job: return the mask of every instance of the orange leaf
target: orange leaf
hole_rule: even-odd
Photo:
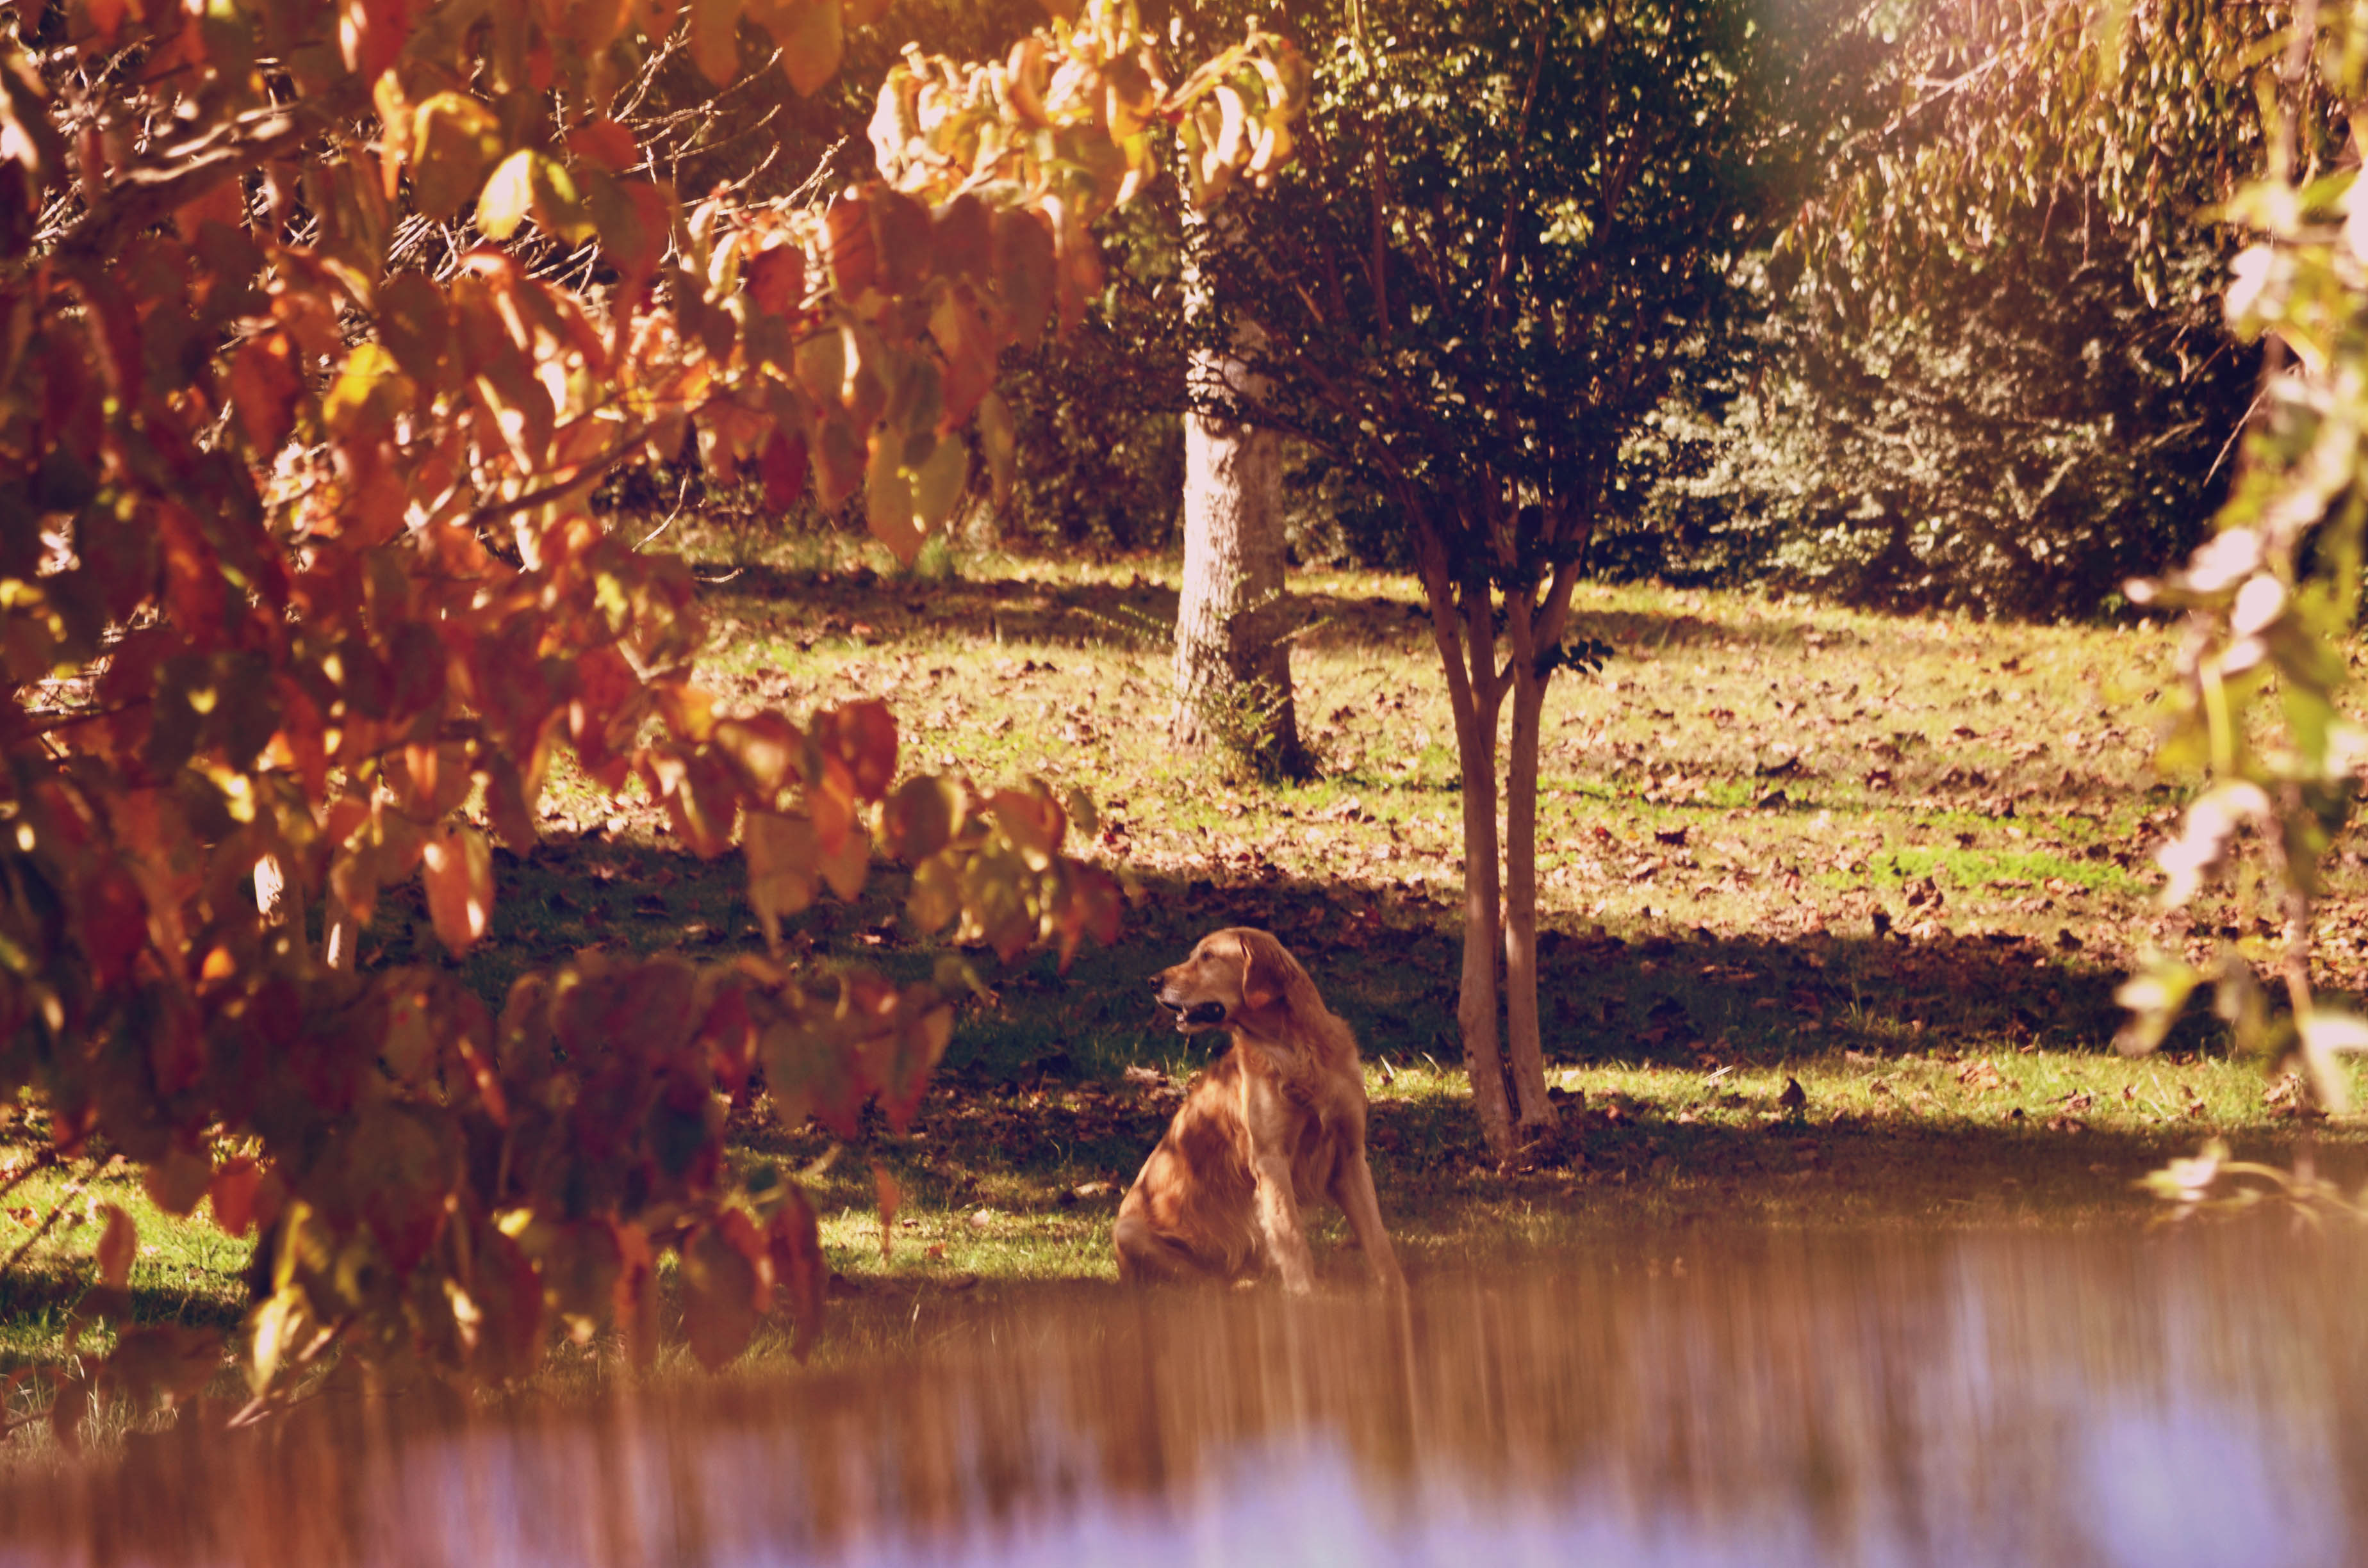
[[[885,797],[896,767],[898,735],[893,714],[884,702],[871,700],[820,711],[812,720],[814,739],[826,756],[835,756],[845,764],[859,797],[876,802]]]
[[[843,48],[843,29],[839,0],[786,0],[765,21],[781,51],[781,69],[799,96],[810,97],[837,74]]]
[[[813,824],[806,819],[752,810],[746,814],[743,834],[744,852],[749,867],[749,899],[762,924],[768,946],[779,942],[779,919],[801,913],[812,903],[816,887],[818,853]]]
[[[494,896],[490,845],[481,832],[468,826],[456,826],[425,845],[423,878],[431,921],[438,938],[454,956],[466,952],[487,930]]]
[[[735,29],[742,11],[735,0],[690,0],[690,51],[694,64],[718,87],[728,85],[737,74],[739,56]]]
[[[768,314],[785,317],[797,315],[804,301],[804,254],[799,246],[783,244],[754,254],[744,266],[744,287],[753,304]]]
[[[615,120],[603,116],[591,119],[567,135],[568,149],[576,155],[612,173],[622,173],[639,161],[640,151],[631,131]]]
[[[997,825],[1041,869],[1057,851],[1066,829],[1066,815],[1060,804],[1045,793],[1010,790],[998,790],[991,801]]]

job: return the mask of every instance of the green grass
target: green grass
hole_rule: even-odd
[[[1154,1017],[1144,979],[1214,926],[1264,925],[1292,945],[1360,1036],[1371,1064],[1375,1160],[1384,1210],[1414,1270],[1648,1225],[1733,1221],[1773,1225],[2121,1223],[2147,1214],[2135,1178],[2217,1132],[2254,1157],[2285,1158],[2308,1137],[2324,1169],[2368,1169],[2358,1124],[2297,1119],[2291,1091],[2223,1055],[2223,1031],[2200,1006],[2152,1061],[2114,1056],[2114,987],[2141,950],[2262,942],[2260,928],[2216,895],[2182,915],[2156,908],[2150,851],[2179,805],[2146,763],[2174,651],[2169,632],[1880,616],[1762,597],[1588,586],[1573,630],[1618,650],[1601,677],[1560,677],[1548,699],[1541,804],[1542,997],[1547,1048],[1571,1134],[1509,1170],[1486,1158],[1461,1078],[1454,1021],[1462,841],[1451,722],[1412,583],[1379,574],[1304,571],[1293,584],[1320,624],[1295,645],[1298,720],[1324,770],[1315,782],[1260,790],[1167,747],[1167,649],[1152,634],[1175,607],[1175,562],[1054,563],[952,556],[931,581],[882,573],[812,548],[788,566],[751,562],[707,595],[716,635],[705,673],[726,704],[882,697],[904,725],[904,766],[1086,787],[1102,808],[1098,853],[1140,890],[1118,945],[984,969],[995,995],[965,1008],[941,1079],[909,1137],[877,1131],[833,1157],[826,1135],[752,1111],[740,1123],[740,1157],[807,1171],[843,1287],[837,1357],[908,1343],[935,1314],[1057,1282],[1109,1279],[1108,1226],[1117,1199],[1201,1057]],[[501,852],[493,937],[460,971],[495,1001],[519,971],[594,945],[719,958],[759,944],[736,856],[701,863],[682,851],[636,789],[614,797],[562,770],[546,802],[543,843]],[[126,1175],[103,1174],[88,1191],[132,1210],[147,1246],[133,1277],[142,1312],[228,1322],[243,1301],[238,1243],[152,1211]],[[900,926],[901,877],[884,865],[853,904],[823,903],[791,926],[792,951],[926,974],[943,949]],[[96,1233],[59,1228],[0,1284],[0,1373],[54,1350]],[[2339,846],[2318,935],[2322,985],[2344,997],[2368,991],[2368,887],[2351,843]],[[394,891],[363,939],[365,962],[442,962],[416,889]],[[63,1176],[42,1176],[0,1202],[0,1257],[60,1199]],[[884,1257],[869,1162],[879,1160],[905,1192]],[[1808,1097],[1797,1113],[1777,1103],[1793,1078]]]

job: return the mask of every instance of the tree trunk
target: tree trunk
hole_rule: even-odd
[[[1462,785],[1464,858],[1464,926],[1458,1014],[1468,1076],[1483,1131],[1491,1151],[1503,1159],[1518,1147],[1497,1029],[1501,893],[1497,816],[1496,729],[1502,691],[1494,666],[1494,625],[1485,592],[1477,602],[1460,605],[1435,534],[1419,525],[1422,573],[1436,644],[1445,669],[1454,719]]]
[[[1229,751],[1264,772],[1302,778],[1308,770],[1296,726],[1285,623],[1285,540],[1279,437],[1228,416],[1264,399],[1269,388],[1233,354],[1196,348],[1187,364],[1189,407],[1185,418],[1184,566],[1173,653],[1176,697],[1170,737],[1180,748]],[[1222,211],[1215,218],[1186,213],[1187,319],[1204,322],[1212,307],[1203,272],[1191,258],[1196,246],[1231,242],[1238,222]],[[1235,329],[1235,340],[1255,347],[1256,326],[1245,323]]]
[[[1170,734],[1187,749],[1216,747],[1235,752],[1285,776],[1299,776],[1305,767],[1296,728],[1288,645],[1283,640],[1285,554],[1280,493],[1280,445],[1275,434],[1199,414],[1186,415],[1185,551],[1174,655],[1177,702]]]
[[[1537,670],[1533,629],[1536,614],[1519,603],[1508,605],[1508,630],[1512,631],[1512,717],[1508,771],[1504,937],[1508,1048],[1521,1129],[1551,1129],[1557,1119],[1545,1087],[1537,984],[1536,836],[1539,756],[1543,703],[1548,679]]]

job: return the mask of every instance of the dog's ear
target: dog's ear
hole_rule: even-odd
[[[1263,1011],[1287,999],[1292,961],[1275,937],[1263,931],[1244,928],[1236,933],[1243,961],[1241,986],[1245,1005],[1250,1011]]]

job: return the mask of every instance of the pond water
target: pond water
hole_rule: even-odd
[[[1347,1294],[1292,1303],[1266,1291],[1140,1296],[1082,1290],[979,1307],[902,1357],[856,1371],[690,1381],[473,1415],[429,1399],[324,1399],[257,1434],[144,1441],[121,1460],[0,1481],[0,1562],[306,1564],[1870,1564],[2330,1565],[2368,1560],[2368,1246],[2261,1225],[2157,1234],[1685,1235],[1621,1238],[1571,1262],[1432,1276],[1399,1302]]]

